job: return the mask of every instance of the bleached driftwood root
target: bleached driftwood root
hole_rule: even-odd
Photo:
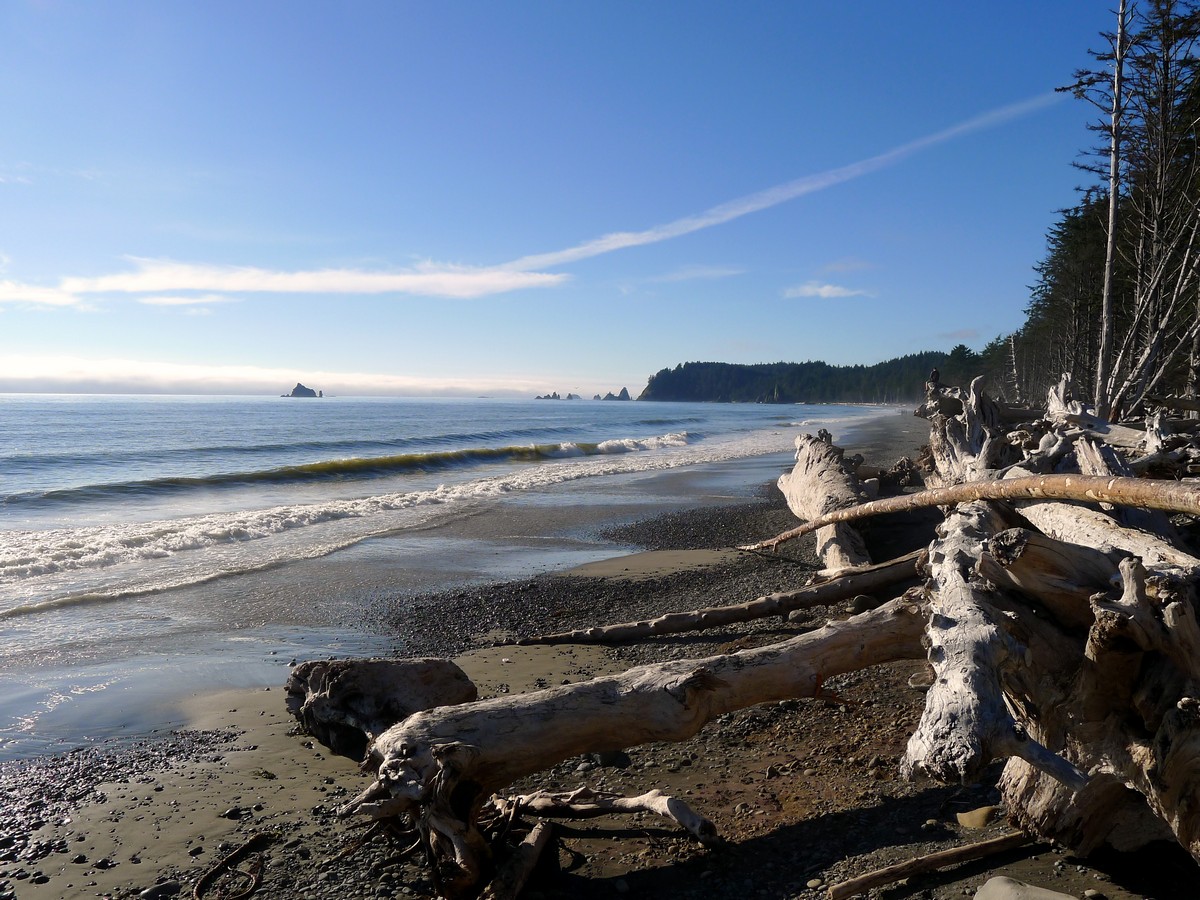
[[[652,813],[673,821],[704,845],[718,843],[717,829],[711,821],[695,812],[689,805],[656,789],[635,797],[626,797],[609,792],[597,792],[585,786],[569,793],[553,793],[542,791],[495,801],[502,814],[517,815],[525,813],[547,818],[586,819],[613,814]]]
[[[792,470],[780,476],[778,485],[793,513],[800,519],[810,520],[832,510],[850,507],[864,501],[866,496],[857,476],[843,464],[843,451],[824,438],[827,432],[821,438],[804,433],[796,438],[796,461]],[[871,561],[862,537],[852,525],[840,523],[823,527],[816,532],[816,553],[828,571],[869,565]]]
[[[872,594],[915,578],[919,561],[925,551],[915,551],[885,563],[844,572],[825,581],[792,591],[774,593],[743,604],[707,608],[690,612],[665,614],[654,619],[589,628],[525,638],[517,641],[519,645],[571,643],[609,643],[711,628],[773,616],[785,617],[792,611],[830,604],[861,594]]]
[[[813,695],[824,678],[889,660],[924,657],[921,639],[924,618],[919,606],[899,599],[874,610],[775,645],[697,660],[678,660],[636,668],[622,674],[531,693],[417,712],[377,737],[369,753],[379,772],[371,786],[339,810],[341,815],[399,816],[421,824],[444,896],[463,897],[476,889],[487,867],[488,846],[476,823],[482,804],[496,789],[583,752],[621,749],[650,741],[682,741],[718,715],[759,703]]]

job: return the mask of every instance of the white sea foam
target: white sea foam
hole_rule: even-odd
[[[371,537],[422,525],[443,508],[480,502],[576,480],[710,463],[792,449],[795,431],[786,425],[778,429],[755,431],[694,443],[685,431],[644,438],[609,440],[598,445],[599,454],[585,455],[575,444],[563,443],[554,459],[534,465],[512,465],[504,473],[439,485],[435,488],[198,515],[147,522],[126,522],[50,531],[4,532],[0,552],[0,618],[46,610],[72,598],[96,600],[165,589],[293,560],[324,555]],[[821,420],[822,427],[835,427],[839,420]]]

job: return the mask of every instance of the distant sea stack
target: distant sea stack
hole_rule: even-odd
[[[537,395],[534,399],[541,400],[579,400],[583,398],[580,395],[575,393],[568,393],[564,398],[557,391],[544,395]],[[632,400],[627,388],[622,388],[619,395],[615,395],[610,392],[603,397],[598,394],[593,395],[593,400]]]
[[[323,397],[323,391],[316,391],[298,382],[290,393],[281,395],[285,397],[305,397],[310,398]]]

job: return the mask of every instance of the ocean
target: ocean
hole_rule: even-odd
[[[605,527],[675,508],[743,500],[787,466],[796,434],[827,427],[835,436],[886,411],[877,407],[669,403],[557,400],[0,395],[0,760],[54,752],[113,737],[133,738],[179,724],[177,702],[190,694],[235,687],[280,686],[295,658],[389,653],[396,638],[372,626],[371,599],[523,577],[623,553],[599,533]]]

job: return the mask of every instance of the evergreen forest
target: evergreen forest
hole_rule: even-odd
[[[1112,418],[1135,413],[1160,395],[1196,396],[1200,380],[1200,149],[1197,145],[1200,105],[1200,0],[1118,0],[1111,31],[1101,34],[1091,68],[1076,71],[1061,89],[1095,109],[1091,138],[1075,163],[1084,178],[1076,205],[1061,211],[1048,230],[1045,256],[1035,263],[1025,322],[1016,332],[997,336],[978,353],[961,344],[948,353],[924,352],[868,366],[833,366],[820,362],[743,365],[691,362],[655,373],[639,399],[765,402],[907,402],[919,396],[931,368],[939,367],[944,383],[965,384],[976,374],[986,375],[989,392],[1013,402],[1040,402],[1064,372],[1073,375],[1076,396],[1094,404],[1098,414]]]

